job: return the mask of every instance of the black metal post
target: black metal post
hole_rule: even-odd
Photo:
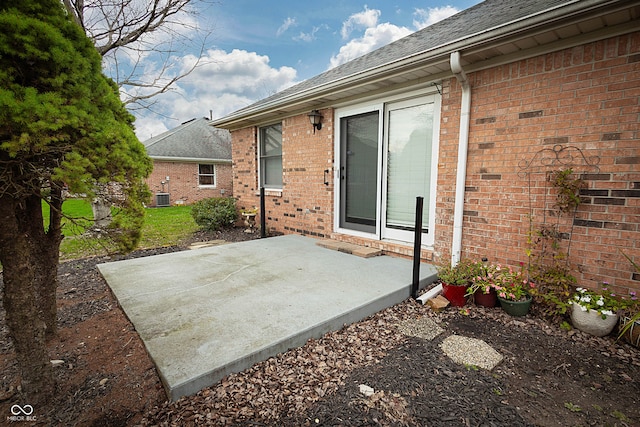
[[[265,239],[266,235],[266,221],[265,198],[265,192],[264,187],[260,187],[260,237]]]
[[[414,245],[413,268],[413,277],[411,295],[414,299],[417,298],[418,288],[419,290],[420,270],[421,248],[422,220],[423,214],[423,204],[424,198],[419,195],[416,199],[415,227],[414,236]]]

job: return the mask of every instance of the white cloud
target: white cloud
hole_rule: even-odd
[[[347,39],[353,30],[359,28],[371,28],[377,26],[378,19],[381,13],[380,10],[374,9],[369,9],[365,4],[365,10],[352,15],[344,22],[341,30],[341,34],[343,39]]]
[[[404,27],[399,27],[389,23],[384,23],[372,28],[368,28],[365,33],[361,38],[354,39],[350,41],[345,45],[341,47],[339,53],[331,57],[329,68],[333,68],[344,63],[356,58],[399,39],[412,33],[412,31]]]
[[[441,7],[432,8],[424,9],[416,9],[414,13],[414,17],[413,24],[416,29],[421,29],[431,25],[435,23],[445,19],[459,12],[460,10],[454,7],[450,6],[445,6]]]
[[[328,25],[320,25],[322,26],[313,27],[311,31],[312,32],[306,33],[302,32],[297,36],[293,37],[293,40],[296,41],[311,42],[315,40],[316,39],[316,35],[320,30],[324,29],[328,29]]]
[[[288,29],[297,24],[295,18],[293,18],[287,17],[284,22],[278,29],[276,32],[276,36],[279,36],[288,30]]]
[[[273,68],[269,64],[269,57],[252,52],[236,49],[230,52],[218,49],[213,49],[204,53],[199,66],[190,74],[177,83],[174,90],[157,97],[151,111],[147,110],[137,111],[136,132],[139,138],[143,141],[156,134],[163,124],[166,129],[172,128],[187,120],[196,117],[209,117],[210,113],[216,119],[290,86],[296,83],[297,73],[294,68],[288,67]],[[196,57],[191,54],[181,58],[183,70],[187,70],[196,62]]]
[[[144,141],[150,138],[161,134],[169,130],[166,125],[162,121],[151,115],[144,115],[136,118],[135,124],[135,128],[136,134],[140,141]]]

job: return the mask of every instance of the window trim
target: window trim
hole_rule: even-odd
[[[268,191],[282,191],[283,183],[283,170],[282,163],[283,155],[282,151],[283,143],[281,136],[280,143],[280,155],[278,156],[270,155],[272,156],[262,156],[262,146],[263,132],[265,129],[279,125],[281,134],[282,136],[282,122],[276,122],[270,124],[258,127],[257,149],[258,165],[257,163],[258,179],[258,187],[264,187]],[[268,185],[264,183],[264,174],[263,159],[272,158],[277,158],[279,156],[281,168],[280,172],[281,176],[281,181],[280,185]]]
[[[217,188],[217,168],[215,163],[198,163],[197,167],[198,167],[197,173],[198,181],[198,188]],[[201,166],[213,166],[213,174],[207,174],[201,173]],[[213,184],[201,184],[201,176],[213,177]]]

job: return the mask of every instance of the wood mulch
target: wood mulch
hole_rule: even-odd
[[[569,425],[620,426],[640,425],[640,350],[611,337],[595,338],[574,330],[564,330],[533,315],[514,319],[500,310],[468,306],[463,309],[448,308],[438,314],[410,299],[368,318],[259,363],[240,373],[232,374],[211,387],[173,403],[167,402],[160,379],[138,336],[94,265],[123,257],[98,257],[61,263],[59,274],[59,336],[49,344],[50,359],[61,361],[55,368],[58,389],[46,406],[32,408],[36,422],[12,422],[11,407],[29,405],[18,388],[19,376],[3,313],[0,307],[0,424],[63,426],[178,426],[201,425],[240,426],[254,425],[309,426],[421,426],[565,426]],[[444,338],[453,334],[482,339],[505,357],[493,371],[453,363],[439,347]],[[137,251],[127,257],[146,256],[181,250],[194,241],[216,240],[239,241],[258,237],[236,229],[216,234],[198,233],[182,246]],[[427,317],[445,330],[432,340],[404,335],[398,325]],[[360,392],[361,384],[374,390],[368,397]]]

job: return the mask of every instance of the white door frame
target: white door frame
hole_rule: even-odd
[[[424,209],[429,209],[429,217],[428,232],[422,234],[422,246],[430,247],[434,246],[437,176],[441,106],[441,97],[435,90],[426,92],[422,90],[393,96],[380,100],[341,107],[334,109],[334,190],[334,232],[365,238],[377,240],[391,240],[406,244],[413,244],[413,232],[405,231],[399,234],[390,233],[382,230],[386,214],[386,175],[387,161],[386,157],[387,105],[405,100],[418,105],[421,101],[434,102],[434,108],[432,148],[430,198],[424,202]],[[375,233],[369,233],[340,227],[341,179],[341,134],[341,119],[347,117],[374,111],[378,111],[380,119],[378,134],[378,166],[376,195],[377,205],[377,213]]]

